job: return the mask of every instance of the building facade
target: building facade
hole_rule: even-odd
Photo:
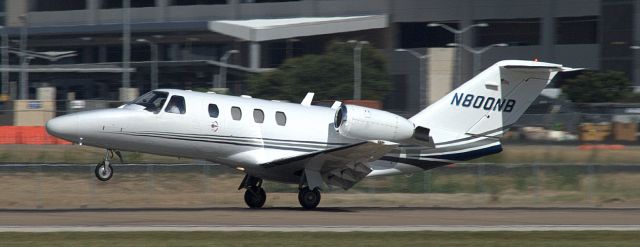
[[[389,57],[389,68],[394,88],[384,108],[409,114],[417,112],[422,101],[431,102],[461,81],[470,78],[475,72],[503,59],[535,59],[578,67],[622,71],[628,74],[636,86],[640,86],[640,52],[628,48],[640,41],[640,1],[633,0],[323,0],[131,0],[129,12],[131,33],[131,87],[149,90],[151,57],[156,46],[160,70],[160,87],[192,88],[213,86],[221,64],[219,60],[229,49],[240,52],[229,57],[228,86],[233,94],[242,94],[245,76],[276,67],[289,57],[322,52],[326,44],[334,40],[367,40],[371,45],[384,51]],[[119,71],[101,72],[95,69],[85,73],[56,69],[51,66],[79,68],[90,66],[108,66],[123,67],[123,30],[127,21],[121,0],[4,0],[2,19],[12,47],[18,47],[21,32],[28,37],[27,49],[35,51],[75,51],[77,56],[51,62],[34,59],[30,65],[43,71],[30,70],[32,96],[37,85],[46,84],[58,87],[58,98],[64,98],[67,92],[75,92],[77,98],[116,99],[123,79]],[[455,41],[476,49],[498,43],[507,43],[509,47],[496,47],[478,56],[446,45]],[[394,51],[401,48],[434,55],[426,63],[427,76],[421,79],[419,60],[408,53]],[[487,23],[488,27],[475,27],[458,36],[438,26],[426,27],[430,23],[443,23],[457,30],[479,23]],[[281,20],[271,26],[256,26],[249,21],[260,19]],[[12,54],[10,65],[20,64],[20,58]],[[18,81],[19,74],[13,70],[9,80]],[[335,17],[343,18],[339,26],[331,25]],[[220,25],[235,25],[233,30],[220,28]],[[438,71],[447,71],[443,76],[437,76]],[[361,21],[350,17],[368,17]],[[440,80],[451,75],[450,80]],[[314,30],[311,34],[301,31]],[[380,18],[386,23],[380,26]],[[316,27],[305,28],[307,24]]]

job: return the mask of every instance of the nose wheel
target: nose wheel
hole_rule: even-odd
[[[103,161],[96,166],[95,171],[95,175],[98,180],[102,181],[106,181],[110,180],[113,175],[113,168],[110,163],[109,161]]]
[[[118,156],[122,164],[123,162],[122,156],[120,152],[116,150],[107,149],[105,155],[104,160],[98,164],[95,168],[94,172],[97,179],[101,181],[107,181],[111,179],[113,175],[114,171],[113,167],[111,165],[111,160],[112,160],[114,156]]]

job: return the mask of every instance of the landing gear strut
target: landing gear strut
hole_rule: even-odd
[[[259,178],[246,175],[241,184],[239,189],[245,188],[246,190],[244,196],[245,203],[251,208],[262,208],[266,201],[266,191],[262,188],[262,184],[263,180]]]
[[[301,206],[306,209],[314,209],[319,205],[321,198],[321,194],[318,188],[312,189],[314,190],[309,189],[309,187],[304,187],[299,190],[298,199]]]
[[[320,174],[318,169],[305,169],[302,174],[300,178],[298,198],[300,205],[305,209],[315,209],[319,205],[321,198],[320,188],[322,185],[322,175]]]
[[[104,160],[97,165],[94,171],[95,173],[96,178],[101,181],[107,181],[111,179],[113,175],[114,171],[113,167],[111,165],[111,160],[117,155],[122,163],[122,156],[120,152],[116,150],[107,149],[106,151]]]

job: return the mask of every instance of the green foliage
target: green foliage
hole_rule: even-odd
[[[628,93],[622,100],[622,102],[631,103],[640,103],[640,93]]]
[[[624,72],[610,71],[605,72],[586,72],[572,79],[567,80],[562,87],[562,89],[567,95],[571,101],[578,103],[620,102],[624,102],[631,96],[631,81],[625,76]]]
[[[256,75],[249,78],[249,93],[255,97],[294,101],[298,101],[309,91],[316,92],[316,99],[350,99],[353,95],[353,75],[354,71],[353,56],[353,44],[335,42],[328,47],[324,55],[308,55],[289,59],[276,70]],[[362,51],[362,99],[382,100],[390,90],[390,84],[386,69],[386,60],[382,54],[369,46],[365,45]]]
[[[205,93],[210,91],[210,88],[206,87],[196,87],[189,89],[196,92],[201,92]]]

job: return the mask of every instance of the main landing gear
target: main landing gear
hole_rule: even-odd
[[[121,162],[123,161],[122,156],[120,152],[116,150],[107,149],[105,155],[104,160],[97,165],[94,171],[96,178],[101,181],[107,181],[111,179],[113,175],[114,170],[112,166],[111,167],[111,162],[114,157],[114,156],[118,156]]]
[[[263,180],[260,178],[247,175],[246,174],[243,180],[238,189],[246,189],[244,196],[244,199],[247,206],[254,209],[263,207],[266,201],[266,193],[262,186]],[[319,189],[317,186],[313,189],[309,189],[311,187],[303,184],[299,187],[298,200],[301,206],[305,209],[315,209],[319,205],[321,198],[321,194]]]
[[[262,184],[263,180],[259,178],[246,175],[241,184],[239,189],[246,189],[244,196],[245,203],[251,208],[262,208],[266,201],[266,191],[262,188]]]
[[[304,187],[299,190],[298,199],[301,206],[306,209],[314,209],[319,205],[321,198],[321,194],[318,188],[312,189],[314,190],[309,189],[309,187]]]
[[[302,174],[301,179],[299,184],[299,188],[298,199],[301,206],[305,209],[315,209],[319,205],[321,198],[320,188],[322,185],[322,177],[318,170],[309,169],[305,169]]]

